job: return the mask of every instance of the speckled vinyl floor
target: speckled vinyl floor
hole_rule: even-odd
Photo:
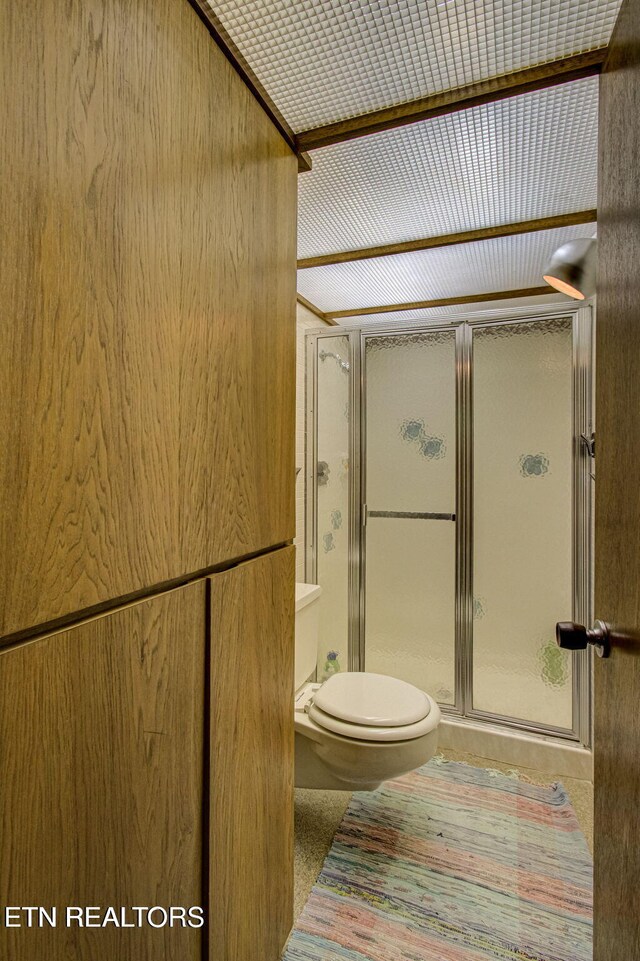
[[[294,918],[298,917],[316,880],[351,796],[349,792],[323,791],[297,789],[295,799],[295,885]],[[589,846],[593,851],[593,786],[590,782],[564,777],[557,777],[526,768],[515,768],[510,765],[460,752],[444,750],[440,754],[449,760],[462,761],[477,767],[485,767],[509,773],[515,772],[520,779],[533,783],[544,785],[560,779],[567,791]]]
[[[322,791],[296,788],[295,795],[294,911],[294,920],[298,917],[316,880],[351,796],[350,792]]]

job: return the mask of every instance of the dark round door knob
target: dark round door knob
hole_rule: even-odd
[[[593,629],[589,630],[584,626],[573,622],[557,622],[556,627],[556,639],[559,646],[564,649],[571,650],[587,649],[588,644],[593,644],[599,657],[608,657],[610,652],[610,639],[608,627],[601,621],[596,621]]]

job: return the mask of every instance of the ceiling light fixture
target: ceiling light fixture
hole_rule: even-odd
[[[576,238],[558,248],[552,256],[543,275],[544,280],[553,287],[563,293],[577,300],[583,300],[595,293],[596,279],[597,243],[596,238]]]

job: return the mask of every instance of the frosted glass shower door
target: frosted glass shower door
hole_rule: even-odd
[[[455,703],[456,481],[456,415],[455,330],[365,337],[365,455],[366,549],[364,669],[405,679],[432,694],[443,704]]]
[[[473,710],[502,715],[558,729],[572,729],[572,664],[570,655],[555,645],[555,621],[572,619],[572,474],[573,468],[572,319],[553,319],[524,323],[490,326],[473,332]]]

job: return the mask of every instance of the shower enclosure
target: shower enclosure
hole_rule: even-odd
[[[555,645],[556,620],[590,621],[591,457],[591,308],[560,309],[556,306],[529,316],[519,310],[445,318],[446,323],[400,329],[325,330],[308,335],[307,578],[323,585],[318,678],[346,669],[371,671],[405,678],[435,696],[446,713],[590,743],[590,661],[588,652],[567,653]]]

